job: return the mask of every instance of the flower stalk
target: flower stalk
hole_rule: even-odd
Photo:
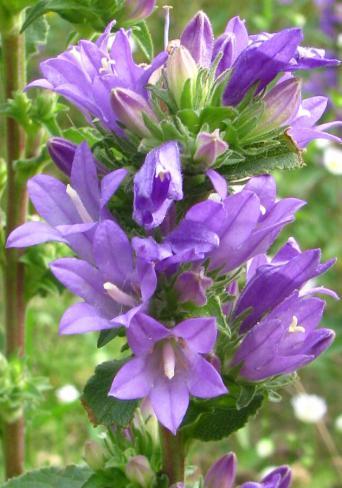
[[[168,476],[170,485],[180,482],[184,482],[185,462],[185,448],[181,433],[179,432],[174,436],[169,430],[162,426],[160,426],[160,434],[162,453],[162,471]]]
[[[25,318],[24,278],[24,266],[20,261],[21,251],[17,249],[6,249],[4,276],[5,327],[6,335],[6,353],[7,357],[24,354]],[[25,156],[25,131],[14,118],[7,117],[6,122],[6,149],[7,171],[7,201],[6,210],[7,236],[14,228],[26,221],[27,206],[26,185],[17,181],[15,169],[15,162]],[[4,99],[12,98],[14,93],[24,88],[26,80],[25,45],[24,35],[20,34],[21,16],[17,15],[15,19],[11,19],[11,30],[2,32],[3,63]],[[5,477],[10,478],[23,473],[24,453],[24,418],[20,417],[17,421],[4,424],[3,439],[5,466]]]

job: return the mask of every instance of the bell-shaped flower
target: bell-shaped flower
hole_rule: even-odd
[[[134,208],[133,217],[136,222],[147,230],[150,230],[160,225],[163,221],[173,201],[177,201],[183,198],[182,182],[181,163],[178,145],[175,141],[170,141],[156,148],[149,152],[142,167],[136,174],[134,178]]]
[[[330,134],[325,131],[337,127],[342,127],[342,121],[335,121],[317,125],[314,124],[321,118],[325,111],[328,103],[328,97],[318,96],[303,100],[296,115],[291,119],[289,134],[296,142],[300,148],[305,148],[313,139],[324,139],[342,144],[342,139],[336,135]]]
[[[218,372],[203,356],[211,351],[215,344],[217,333],[215,319],[211,317],[192,318],[184,321],[170,329],[145,314],[139,313],[135,317],[127,333],[128,344],[135,355],[119,371],[114,379],[109,395],[122,399],[128,399],[149,398],[153,409],[160,423],[175,434],[183,419],[188,407],[190,395],[201,398],[210,398],[225,394],[227,390]]]
[[[53,137],[48,140],[47,144],[47,148],[50,156],[53,161],[58,168],[65,174],[70,178],[74,158],[76,153],[77,145],[66,139],[59,137]],[[95,160],[98,175],[104,176],[110,172],[101,162]]]
[[[97,165],[88,145],[84,142],[77,147],[71,169],[70,184],[66,185],[51,176],[42,174],[35,176],[28,181],[28,192],[31,200],[37,212],[46,222],[35,221],[27,222],[13,231],[8,238],[7,247],[26,247],[49,241],[59,241],[67,244],[83,259],[93,262],[92,241],[93,234],[99,220],[112,218],[110,213],[105,206],[116,191],[127,174],[127,170],[123,168],[114,171],[105,176],[99,184],[97,173]]]
[[[207,68],[210,67],[214,43],[214,36],[210,20],[203,11],[199,11],[190,21],[185,28],[181,36],[180,41],[182,46],[186,47],[192,56],[192,57],[199,66]]]
[[[156,0],[125,0],[125,7],[129,20],[133,20],[135,21],[144,19],[150,16],[154,9],[156,4]]]
[[[250,381],[259,381],[271,377],[291,373],[311,362],[329,347],[335,336],[334,331],[318,327],[325,304],[323,300],[313,297],[300,297],[297,290],[278,305],[266,316],[249,331],[242,341],[232,361],[233,366],[241,365],[239,373],[242,377]],[[264,289],[264,293],[266,296],[269,290]]]
[[[236,317],[249,308],[252,310],[241,324],[241,332],[245,332],[252,328],[263,315],[271,310],[289,296],[293,291],[301,289],[307,281],[320,275],[326,271],[334,264],[335,260],[332,259],[322,264],[320,263],[321,253],[320,249],[314,249],[301,252],[295,241],[290,240],[276,255],[270,263],[262,264],[257,267],[253,272],[249,271],[249,280],[246,286],[242,291],[237,303],[234,313]]]
[[[76,46],[72,46],[56,57],[43,61],[39,66],[44,77],[29,84],[27,88],[38,87],[54,91],[64,97],[79,109],[89,121],[97,119],[104,128],[122,135],[123,133],[116,121],[119,117],[114,113],[111,101],[111,92],[114,88],[119,87],[131,90],[147,100],[148,95],[146,88],[147,83],[152,73],[164,63],[167,57],[167,53],[162,53],[153,60],[151,65],[144,67],[139,65],[134,62],[129,32],[121,29],[114,35],[110,34],[114,23],[112,21],[96,42],[81,40]]]
[[[203,236],[201,240],[201,248],[196,250],[206,254],[209,261],[209,270],[219,270],[220,274],[224,274],[238,267],[252,257],[266,251],[274,241],[283,227],[294,220],[294,214],[305,202],[291,197],[276,201],[276,187],[274,179],[266,175],[252,178],[249,182],[241,191],[218,202],[209,199],[193,206],[187,213],[176,229],[168,236],[168,240],[176,251],[179,249],[179,240],[182,244],[182,248],[190,249],[194,243],[190,239],[195,228],[198,235]],[[207,237],[208,247],[203,246],[203,237]],[[213,239],[215,235],[217,240],[215,246]],[[178,242],[174,242],[177,236]]]
[[[232,452],[223,456],[211,466],[207,473],[205,477],[204,484],[204,488],[233,488],[236,475],[237,462],[236,455]]]
[[[281,72],[286,71],[290,60],[294,57],[298,47],[303,38],[302,31],[297,28],[291,28],[279,32],[273,35],[271,39],[253,42],[241,53],[233,67],[232,75],[228,83],[223,96],[223,101],[225,105],[237,105],[242,99],[250,88],[256,86],[256,90],[261,90],[266,86]]]
[[[281,466],[271,471],[268,475],[267,475],[259,482],[247,482],[242,484],[240,488],[289,488],[291,485],[292,476],[290,468],[287,466]]]
[[[72,258],[61,258],[51,263],[50,268],[56,278],[73,293],[82,298],[83,302],[72,305],[63,315],[60,325],[60,334],[75,334],[106,329],[121,326],[129,327],[131,321],[135,314],[144,309],[155,290],[157,281],[154,274],[154,266],[151,262],[149,267],[146,259],[143,268],[134,263],[134,255],[132,246],[127,236],[117,224],[110,220],[105,220],[98,225],[93,240],[93,251],[96,267],[83,260]]]

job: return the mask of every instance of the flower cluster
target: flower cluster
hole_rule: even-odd
[[[283,143],[303,147],[315,137],[338,139],[325,131],[335,124],[315,125],[327,102],[321,97],[301,101],[300,84],[293,74],[299,70],[335,65],[337,60],[327,59],[321,50],[301,47],[302,35],[300,29],[287,29],[275,34],[248,35],[244,22],[237,17],[228,22],[225,32],[215,40],[209,20],[201,11],[187,25],[178,42],[172,43],[147,66],[137,65],[133,59],[129,33],[122,29],[112,36],[112,23],[95,42],[82,41],[57,57],[43,62],[41,66],[44,78],[28,85],[47,88],[65,97],[80,109],[101,135],[94,155],[86,142],[76,145],[57,137],[48,143],[50,156],[71,182],[66,185],[51,176],[39,175],[29,179],[28,192],[37,212],[45,221],[31,221],[13,231],[8,240],[7,247],[24,247],[50,241],[62,242],[70,247],[78,256],[58,259],[49,266],[56,279],[83,300],[72,305],[62,316],[60,334],[72,334],[121,328],[125,333],[131,356],[115,376],[108,394],[122,400],[148,398],[160,423],[175,435],[183,420],[192,397],[206,399],[229,395],[230,381],[264,384],[271,378],[292,373],[316,358],[331,344],[335,333],[319,326],[325,302],[314,295],[327,294],[337,298],[334,292],[321,287],[307,290],[303,287],[309,280],[322,274],[333,264],[333,260],[320,264],[320,250],[302,251],[292,239],[271,258],[266,254],[283,228],[294,220],[296,212],[306,203],[295,198],[277,199],[275,181],[269,174],[255,176],[242,186],[228,185],[226,169],[249,163],[251,157],[259,158]],[[242,486],[289,486],[288,470],[280,467],[259,484],[249,483]],[[110,166],[102,153],[110,144],[122,156]],[[217,484],[211,469],[205,486],[231,486],[234,479]]]

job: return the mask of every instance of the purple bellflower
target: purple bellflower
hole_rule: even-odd
[[[156,278],[152,262],[149,267],[146,258],[142,264],[139,260],[134,265],[134,258],[133,249],[128,238],[121,228],[114,222],[110,220],[105,220],[98,225],[93,239],[93,251],[96,267],[82,260],[74,258],[61,258],[51,263],[50,268],[57,279],[74,294],[82,298],[84,302],[73,304],[63,315],[60,325],[60,334],[75,334],[112,328],[119,326],[129,327],[131,321],[135,314],[144,309],[156,289]]]
[[[326,131],[332,128],[338,127],[342,127],[342,121],[335,121],[319,125],[315,125],[325,111],[329,100],[327,97],[318,96],[303,100],[299,108],[297,113],[291,121],[290,126],[289,135],[292,136],[300,148],[303,148],[314,139],[325,139],[342,144],[342,140],[340,137],[330,134]]]
[[[237,459],[235,454],[231,452],[223,456],[211,466],[206,475],[204,482],[204,488],[234,488],[235,483],[237,464]],[[291,470],[286,466],[280,466],[272,471],[259,482],[246,482],[241,485],[241,488],[289,488],[291,484]]]
[[[207,68],[211,66],[211,61],[214,44],[214,35],[210,21],[204,12],[200,11],[192,18],[185,28],[181,36],[180,41],[182,46],[186,47],[191,54],[192,57],[199,66]]]
[[[82,259],[93,262],[92,241],[93,234],[99,220],[113,218],[105,206],[128,173],[124,168],[113,171],[105,176],[99,185],[97,173],[97,166],[88,144],[84,142],[77,147],[71,168],[70,185],[65,185],[57,179],[48,175],[36,175],[28,181],[28,190],[30,198],[40,216],[45,219],[47,223],[34,221],[26,223],[14,230],[10,235],[7,242],[7,247],[26,247],[50,241],[58,241],[68,244]]]
[[[283,246],[269,264],[262,259],[263,264],[259,265],[253,272],[249,268],[249,280],[246,286],[242,291],[237,303],[234,314],[235,318],[250,307],[253,310],[242,323],[241,328],[241,332],[245,332],[251,329],[263,315],[271,310],[279,304],[296,290],[300,290],[307,281],[320,275],[326,271],[334,264],[335,260],[332,259],[322,264],[320,263],[321,253],[320,249],[309,250],[301,252],[295,241],[291,239],[288,243]],[[335,294],[329,290],[323,289],[317,290],[332,295],[337,298]],[[260,256],[257,261],[260,263]]]
[[[114,379],[109,395],[122,399],[134,399],[148,397],[159,422],[175,434],[184,417],[188,407],[190,395],[201,398],[210,398],[225,394],[227,390],[218,372],[202,355],[210,352],[215,344],[217,331],[214,318],[208,317],[187,319],[169,330],[151,317],[140,313],[136,315],[127,333],[128,342],[134,354],[134,358],[128,361],[119,371]]]
[[[48,140],[47,144],[47,148],[50,156],[53,161],[58,168],[66,175],[70,178],[71,174],[72,166],[76,151],[77,145],[66,139],[58,137],[53,137]],[[95,161],[98,175],[103,176],[109,173],[109,171],[103,164],[98,161]]]
[[[136,222],[147,230],[150,230],[160,225],[163,221],[173,201],[177,201],[183,199],[181,164],[178,143],[171,141],[156,148],[149,152],[142,167],[136,174],[134,178],[134,210],[133,217]]]
[[[44,77],[29,84],[27,88],[38,87],[51,90],[66,98],[82,112],[90,122],[96,118],[105,129],[116,132],[119,136],[123,133],[116,120],[121,118],[114,112],[111,100],[111,93],[113,89],[118,87],[130,90],[147,100],[147,92],[145,87],[150,77],[155,70],[164,63],[168,54],[162,53],[155,58],[150,66],[144,67],[138,65],[134,62],[133,58],[129,32],[121,29],[113,36],[110,31],[115,22],[111,22],[101,36],[94,42],[82,39],[77,45],[70,48],[55,58],[48,59],[40,64],[40,68]]]
[[[176,253],[179,249],[179,242],[182,241],[182,250],[196,249],[197,238],[194,234],[202,236],[200,252],[205,253],[209,261],[209,270],[218,269],[223,274],[235,269],[252,257],[266,251],[274,241],[283,227],[294,219],[294,214],[305,202],[290,197],[276,202],[276,188],[274,180],[271,176],[266,175],[252,178],[242,191],[227,197],[220,203],[209,199],[193,206],[178,226],[167,238],[167,240]],[[205,239],[207,239],[208,249],[205,248]]]
[[[317,328],[322,316],[325,304],[323,300],[313,297],[300,297],[296,291],[278,305],[265,317],[250,330],[241,343],[232,361],[232,366],[241,365],[240,375],[250,381],[258,381],[278,375],[291,373],[311,362],[329,347],[334,338],[335,334],[331,329]],[[264,296],[270,291],[265,287]]]

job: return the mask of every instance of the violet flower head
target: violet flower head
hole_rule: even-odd
[[[215,344],[217,331],[214,318],[208,317],[187,319],[172,329],[168,329],[151,317],[143,314],[137,314],[127,332],[128,342],[135,356],[121,368],[114,379],[109,395],[122,399],[134,399],[148,397],[159,422],[175,434],[184,417],[188,407],[190,395],[201,398],[210,398],[225,394],[227,390],[219,374],[213,366],[201,356],[210,352]]]
[[[171,141],[156,148],[149,152],[142,167],[136,174],[134,180],[134,210],[133,217],[135,221],[146,229],[150,230],[160,225],[163,221],[173,201],[178,201],[183,198],[181,164],[178,143]]]
[[[85,301],[71,306],[63,315],[60,325],[60,334],[74,334],[107,329],[119,326],[129,326],[133,316],[144,308],[153,294],[156,287],[156,277],[153,263],[144,259],[144,266],[140,266],[139,259],[135,264],[133,249],[128,238],[122,229],[114,222],[106,219],[97,226],[93,240],[93,251],[96,267],[82,260],[74,258],[64,258],[54,261],[50,266],[51,270],[57,279],[74,294],[80,297]]]
[[[216,39],[215,42],[212,57],[212,61],[214,62],[219,54],[222,56],[217,67],[216,75],[219,76],[224,71],[232,67],[238,57],[247,47],[249,43],[249,39],[247,30],[245,26],[245,21],[240,19],[240,17],[235,17],[230,19],[223,34]]]
[[[289,374],[311,362],[329,347],[335,336],[332,330],[321,328],[317,328],[322,317],[325,301],[314,297],[300,297],[297,291],[295,292],[278,305],[265,317],[250,330],[241,343],[233,359],[232,366],[241,365],[240,375],[250,381],[258,381],[281,374]]]
[[[200,267],[201,268],[195,268],[190,271],[186,271],[180,274],[177,278],[175,284],[175,288],[178,293],[178,300],[181,302],[185,302],[190,301],[200,306],[206,305],[207,301],[206,294],[206,290],[213,285],[213,280],[204,274],[204,268]]]
[[[196,63],[200,66],[206,68],[210,67],[214,43],[214,37],[212,27],[209,19],[204,12],[200,11],[192,18],[185,28],[180,39],[181,45],[185,46],[191,54]]]
[[[222,202],[207,200],[193,206],[187,213],[185,217],[167,239],[177,253],[179,249],[179,243],[182,242],[182,249],[191,249],[195,240],[197,250],[204,253],[209,260],[209,270],[219,270],[220,274],[224,274],[238,267],[252,257],[266,251],[274,241],[283,227],[294,219],[294,214],[305,202],[292,198],[286,198],[276,202],[276,188],[274,179],[267,175],[252,178],[246,186],[239,192],[224,198]],[[197,236],[201,235],[201,248],[199,249],[193,235],[196,230]],[[209,243],[208,248],[204,247],[205,242]]]
[[[67,244],[84,260],[93,262],[92,239],[94,231],[99,221],[105,219],[113,219],[110,213],[105,206],[127,175],[127,171],[123,168],[114,171],[102,178],[100,185],[97,174],[97,165],[88,145],[84,142],[77,147],[71,168],[70,185],[65,185],[53,177],[43,174],[35,176],[28,181],[28,192],[32,202],[40,216],[44,218],[47,223],[34,221],[26,223],[14,230],[10,235],[7,242],[7,247],[26,247],[50,241],[59,241]]]
[[[236,475],[237,462],[236,455],[232,452],[223,456],[211,466],[207,473],[205,477],[204,484],[204,488],[233,488],[234,483]]]
[[[292,238],[286,243],[269,263],[263,264],[255,269],[253,274],[249,271],[249,281],[242,291],[237,303],[234,314],[235,317],[239,315],[244,311],[251,307],[251,312],[241,324],[241,332],[245,332],[251,329],[263,315],[271,310],[279,304],[296,290],[300,290],[307,281],[320,275],[326,271],[334,264],[335,260],[331,259],[325,263],[320,264],[321,253],[320,249],[308,250],[301,252],[296,242]],[[335,295],[330,290],[322,290],[329,293]]]
[[[155,58],[150,66],[142,67],[134,62],[130,40],[130,33],[121,28],[114,36],[110,33],[115,22],[111,22],[101,36],[94,42],[83,40],[56,57],[42,62],[40,68],[44,78],[31,82],[26,88],[40,87],[51,90],[64,97],[79,109],[89,121],[97,119],[104,128],[122,135],[123,133],[116,121],[119,117],[114,113],[111,101],[111,92],[114,88],[121,87],[132,91],[147,100],[146,84],[154,71],[166,61],[167,53],[162,53]]]
[[[247,482],[242,484],[240,488],[289,488],[291,485],[292,476],[290,468],[287,466],[281,466],[271,471],[268,475],[267,475],[259,482]]]

